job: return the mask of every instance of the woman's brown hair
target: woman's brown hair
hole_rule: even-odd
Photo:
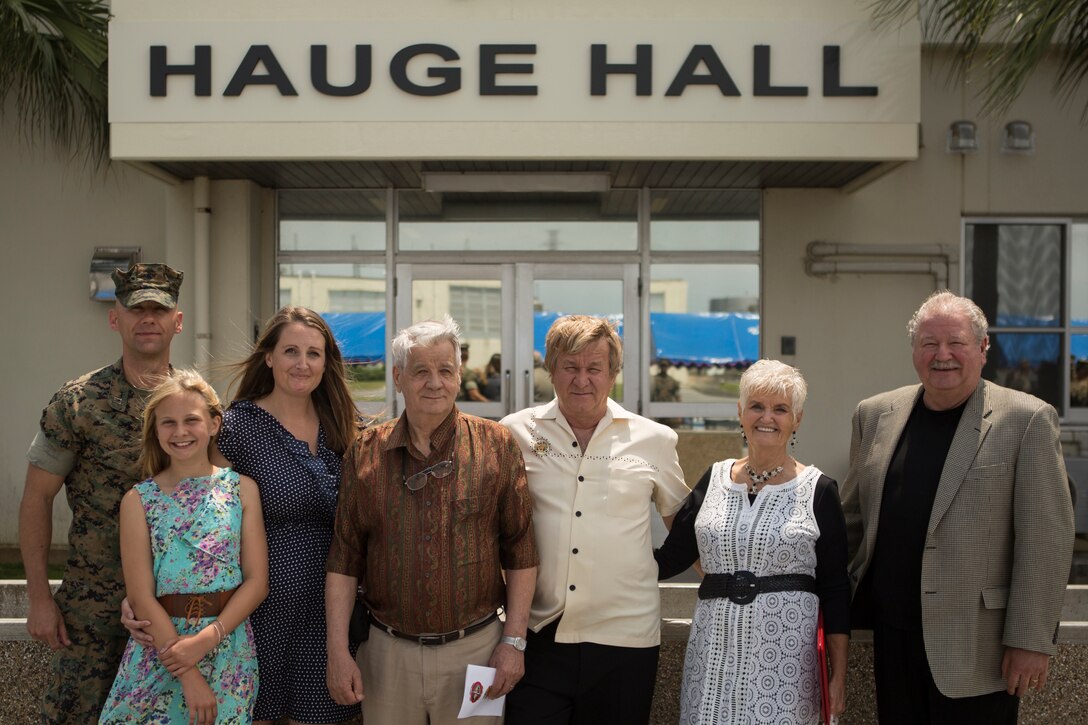
[[[295,306],[285,306],[270,319],[250,355],[242,361],[231,366],[235,371],[230,385],[239,384],[234,399],[254,401],[268,396],[275,387],[273,373],[266,363],[266,356],[274,351],[284,328],[293,323],[300,323],[320,332],[325,342],[325,367],[322,379],[311,395],[321,425],[325,432],[329,449],[340,455],[344,454],[361,426],[359,417],[347,383],[346,370],[341,351],[328,325],[319,314],[307,308]]]

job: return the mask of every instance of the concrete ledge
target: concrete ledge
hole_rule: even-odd
[[[29,602],[27,597],[25,580],[0,579],[0,618],[6,618],[25,617],[29,608]],[[51,590],[55,592],[60,585],[61,580],[49,580]]]
[[[32,639],[27,632],[26,618],[0,618],[0,641],[28,641]]]
[[[1070,586],[1067,592],[1057,654],[1051,661],[1051,676],[1045,691],[1025,699],[1021,706],[1019,722],[1024,725],[1083,722],[1088,704],[1088,625],[1088,586]],[[29,640],[25,625],[25,582],[0,581],[0,607],[6,601],[10,608],[0,614],[0,655],[0,721],[5,725],[32,725],[38,722],[38,702],[49,676],[50,651],[42,643]],[[674,725],[679,719],[679,697],[686,643],[697,596],[697,584],[671,584],[661,586],[662,608],[662,646],[651,721],[652,725]],[[870,631],[856,629],[852,635],[847,683],[847,711],[840,721],[843,725],[869,724],[876,722],[872,670],[872,640]]]

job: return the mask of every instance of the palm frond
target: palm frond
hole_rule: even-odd
[[[958,81],[978,70],[985,78],[979,91],[983,114],[998,114],[1006,111],[1022,92],[1028,80],[1044,59],[1053,55],[1059,61],[1055,91],[1060,99],[1067,100],[1073,97],[1088,73],[1088,0],[922,0],[921,4],[915,0],[874,0],[872,7],[874,23],[885,24],[920,14],[923,38],[926,42],[949,45],[954,51],[950,80]],[[1088,121],[1088,103],[1082,115]]]
[[[77,157],[101,166],[108,158],[107,69],[109,9],[99,0],[0,0],[0,105],[13,96],[19,129],[30,144],[47,138]]]

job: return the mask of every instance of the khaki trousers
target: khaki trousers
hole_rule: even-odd
[[[357,657],[364,685],[363,715],[366,725],[502,725],[502,717],[479,717],[457,720],[463,698],[467,664],[486,666],[502,634],[503,624],[497,620],[488,626],[461,639],[438,646],[424,646],[391,635],[372,626],[369,638],[360,648]]]

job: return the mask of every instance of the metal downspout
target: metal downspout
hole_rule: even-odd
[[[194,220],[194,265],[193,284],[196,343],[195,348],[195,364],[200,369],[205,370],[211,358],[210,297],[210,225],[211,219],[210,196],[210,182],[207,176],[194,177],[193,190]]]

